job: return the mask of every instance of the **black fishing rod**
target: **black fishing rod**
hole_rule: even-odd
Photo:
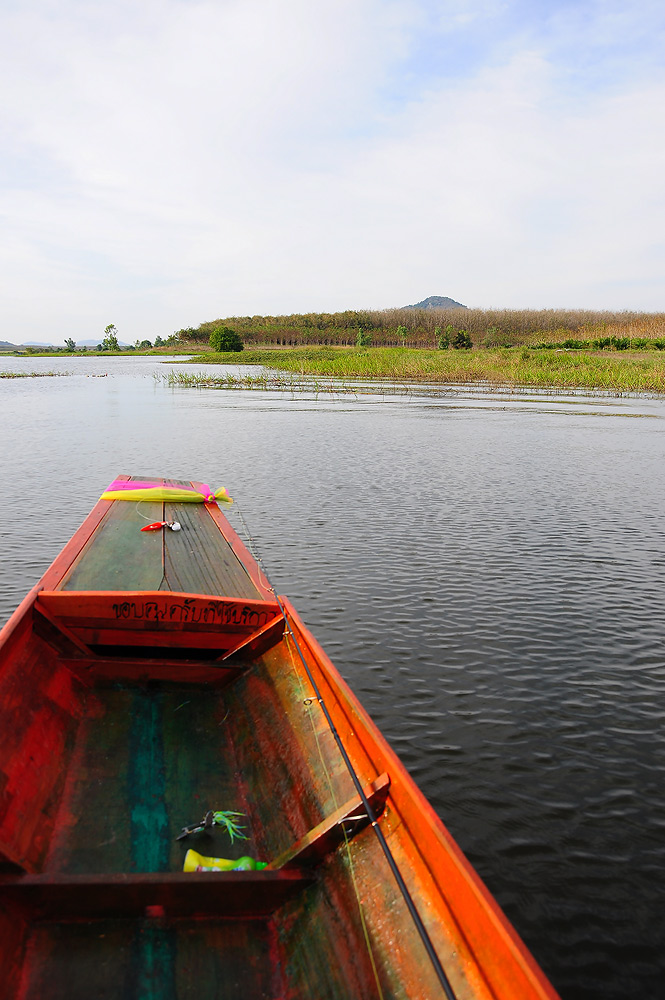
[[[283,616],[287,631],[294,643],[318,702],[320,706],[364,808],[419,935],[444,992],[448,1000],[456,1000],[456,996],[445,971],[435,950],[432,941],[391,851],[372,807],[365,794],[359,777],[351,761],[300,646],[297,638],[290,625],[286,611],[260,559],[257,559]],[[240,510],[237,511],[243,523],[247,537],[252,539]]]

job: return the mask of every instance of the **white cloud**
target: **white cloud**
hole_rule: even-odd
[[[5,235],[0,245],[6,322],[28,340],[45,316],[63,335],[94,336],[112,317],[126,341],[226,314],[395,305],[433,293],[449,294],[472,305],[625,307],[662,310],[663,122],[665,78],[655,73],[618,89],[571,92],[569,71],[543,43],[525,46],[521,35],[463,78],[411,80],[398,101],[400,75],[431,12],[418,2],[267,0],[197,3],[161,0],[139,5],[61,2],[6,14],[0,52],[3,90],[11,93],[0,124],[8,154],[0,199]],[[459,19],[498,17],[509,4],[452,2],[445,10]]]

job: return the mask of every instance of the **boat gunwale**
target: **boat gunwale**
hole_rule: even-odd
[[[336,700],[338,707],[327,705],[337,727],[337,713],[350,725],[350,731],[355,740],[363,732],[372,746],[359,739],[363,755],[377,768],[377,773],[388,772],[391,782],[386,805],[386,813],[391,809],[398,817],[394,830],[387,832],[388,842],[399,826],[407,831],[412,850],[420,859],[421,876],[425,870],[440,900],[439,910],[455,925],[478,969],[484,972],[488,965],[483,959],[483,953],[496,956],[496,949],[487,946],[487,927],[479,930],[475,922],[479,916],[489,917],[490,928],[502,941],[506,949],[536,995],[559,1000],[559,996],[486,885],[397,755],[317,640],[302,620],[290,600],[280,595],[289,625],[297,630],[299,640],[304,642],[312,658],[310,665],[317,668]],[[429,856],[435,850],[442,851],[465,888],[470,891],[475,912],[471,919],[463,917],[450,899],[456,898],[437,876],[435,863]],[[413,822],[409,822],[409,814],[418,820],[425,819],[425,826],[434,842],[426,844],[412,832]],[[509,972],[512,964],[508,959],[504,966],[509,978],[503,986],[508,989],[517,986]],[[492,976],[486,984],[493,996],[497,985]],[[401,801],[403,797],[411,804],[407,812]],[[379,762],[372,750],[379,750]],[[353,754],[353,749],[347,745],[347,751]]]

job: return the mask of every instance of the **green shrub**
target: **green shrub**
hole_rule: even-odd
[[[356,342],[356,346],[362,348],[370,346],[372,339],[371,333],[367,331],[363,330],[363,328],[359,326],[358,330]]]
[[[589,347],[590,346],[588,341],[585,341],[568,338],[561,343],[561,346],[566,349],[575,350],[581,350]]]
[[[455,333],[451,339],[451,346],[455,349],[472,349],[472,343],[471,338],[466,330],[460,330]]]
[[[449,325],[442,331],[441,327],[435,327],[435,335],[437,348],[441,350],[446,350],[449,348],[451,335],[453,331],[453,327]]]
[[[649,342],[647,338],[637,338],[631,340],[631,348],[639,350],[647,348]]]
[[[230,328],[225,326],[219,326],[212,331],[209,339],[210,345],[214,351],[218,353],[229,352],[241,352],[244,348],[244,344],[238,333]]]

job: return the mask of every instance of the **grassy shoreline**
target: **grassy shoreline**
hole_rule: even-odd
[[[199,363],[258,365],[281,371],[295,372],[302,376],[319,376],[343,379],[390,380],[399,382],[460,383],[486,383],[492,386],[519,386],[547,388],[596,389],[623,392],[665,393],[665,356],[651,352],[605,354],[598,352],[509,348],[457,351],[399,348],[321,348],[288,348],[245,351],[241,353],[198,355],[195,360]]]

